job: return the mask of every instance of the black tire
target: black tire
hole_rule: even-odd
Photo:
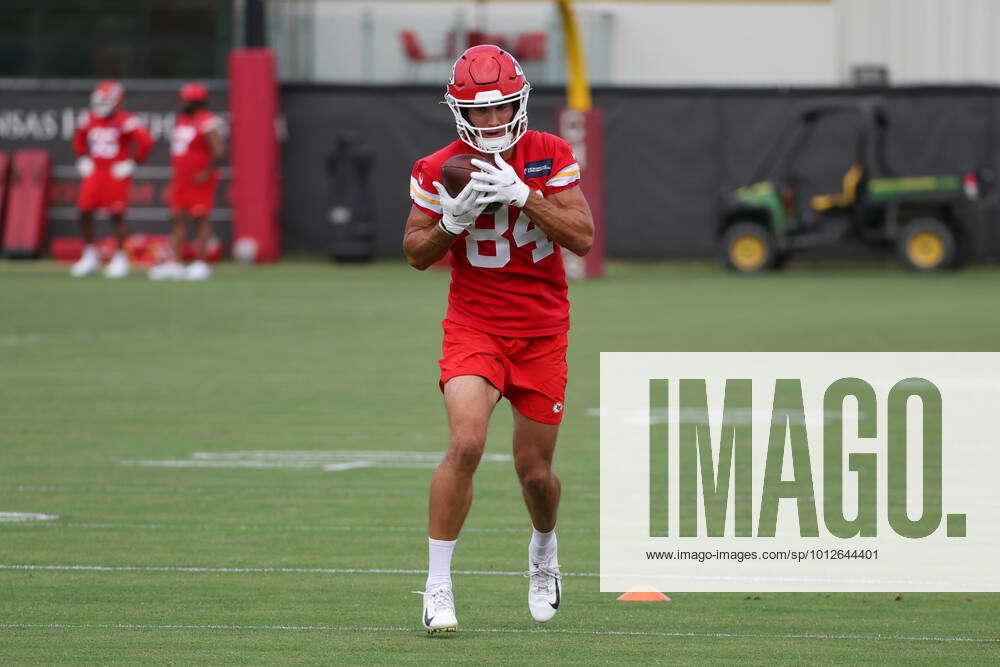
[[[921,272],[933,272],[957,267],[960,263],[959,241],[954,230],[942,221],[931,217],[923,217],[912,220],[903,226],[896,241],[897,254],[902,264],[910,270]]]
[[[737,222],[724,231],[721,241],[721,248],[724,261],[728,268],[741,273],[757,273],[779,267],[779,255],[775,246],[774,237],[764,225],[756,222]]]

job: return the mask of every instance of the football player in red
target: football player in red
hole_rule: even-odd
[[[466,51],[455,63],[445,98],[454,116],[459,139],[415,163],[410,182],[411,207],[404,231],[404,251],[410,264],[421,271],[451,253],[451,282],[439,378],[450,428],[447,452],[432,479],[429,504],[429,571],[424,593],[422,624],[430,633],[458,629],[450,575],[452,552],[472,501],[472,479],[484,450],[489,419],[502,396],[513,405],[513,460],[533,528],[528,550],[529,611],[541,623],[553,617],[562,597],[555,529],[561,482],[551,468],[558,430],[563,415],[567,373],[566,354],[569,307],[561,247],[583,256],[592,248],[594,229],[589,207],[579,187],[580,169],[568,143],[555,135],[527,130],[527,103],[530,87],[516,59],[498,47],[481,44]],[[482,158],[472,162],[480,169],[461,193],[452,198],[440,183],[443,163],[452,156],[474,152]],[[501,204],[495,212],[483,213],[486,205]]]
[[[72,266],[71,275],[81,277],[95,272],[101,265],[94,241],[93,216],[96,209],[106,210],[110,215],[118,245],[118,249],[104,271],[105,277],[122,278],[129,272],[129,264],[124,248],[126,233],[124,214],[127,208],[129,190],[136,164],[145,161],[154,143],[147,130],[134,115],[122,109],[125,88],[117,81],[102,81],[91,94],[90,109],[83,124],[75,130],[72,147],[78,157],[77,168],[82,178],[77,205],[80,212],[81,229],[85,245],[81,258]]]
[[[197,83],[188,83],[179,90],[183,110],[176,118],[171,137],[171,153],[173,176],[170,186],[170,205],[173,213],[172,224],[173,258],[149,270],[150,279],[171,279],[204,280],[210,277],[211,271],[206,261],[207,250],[212,234],[210,216],[219,179],[218,167],[221,163],[225,149],[222,133],[223,121],[207,109],[208,94],[205,87]],[[196,223],[196,260],[186,268],[181,263],[187,232],[185,215],[189,215]]]

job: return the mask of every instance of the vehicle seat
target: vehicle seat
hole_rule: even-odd
[[[811,198],[811,206],[814,211],[823,212],[836,208],[846,208],[851,206],[855,203],[863,174],[863,167],[859,164],[853,164],[843,177],[842,192],[834,194],[816,195]]]

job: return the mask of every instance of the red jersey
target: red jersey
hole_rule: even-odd
[[[107,117],[100,117],[92,112],[88,112],[84,123],[76,129],[73,138],[73,148],[77,156],[90,155],[97,169],[108,168],[112,163],[131,158],[141,163],[148,155],[153,145],[153,141],[147,130],[135,116],[125,111],[117,111]]]
[[[174,182],[178,184],[189,183],[194,175],[209,166],[213,157],[212,150],[206,138],[207,133],[222,130],[222,119],[203,108],[192,114],[179,114],[176,118],[171,137],[171,156]],[[215,178],[217,174],[212,174],[210,180]]]
[[[472,232],[464,232],[451,248],[451,280],[447,319],[495,335],[511,337],[532,337],[549,336],[567,331],[569,327],[569,307],[567,286],[560,248],[517,207],[501,206],[495,213],[479,216]],[[569,144],[555,135],[529,130],[514,147],[514,152],[507,161],[532,190],[544,196],[576,186],[580,178],[580,170]],[[429,215],[440,219],[442,210],[433,182],[441,182],[442,163],[454,155],[478,152],[459,139],[444,148],[417,161],[411,174],[410,193],[413,204]]]

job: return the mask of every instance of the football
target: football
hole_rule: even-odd
[[[474,154],[460,154],[450,158],[442,165],[442,183],[449,195],[455,197],[459,195],[471,178],[471,173],[480,171],[480,169],[471,164],[471,160],[476,159],[484,160],[484,157]],[[489,205],[484,209],[483,213],[491,213],[499,208],[500,203],[494,203]]]

